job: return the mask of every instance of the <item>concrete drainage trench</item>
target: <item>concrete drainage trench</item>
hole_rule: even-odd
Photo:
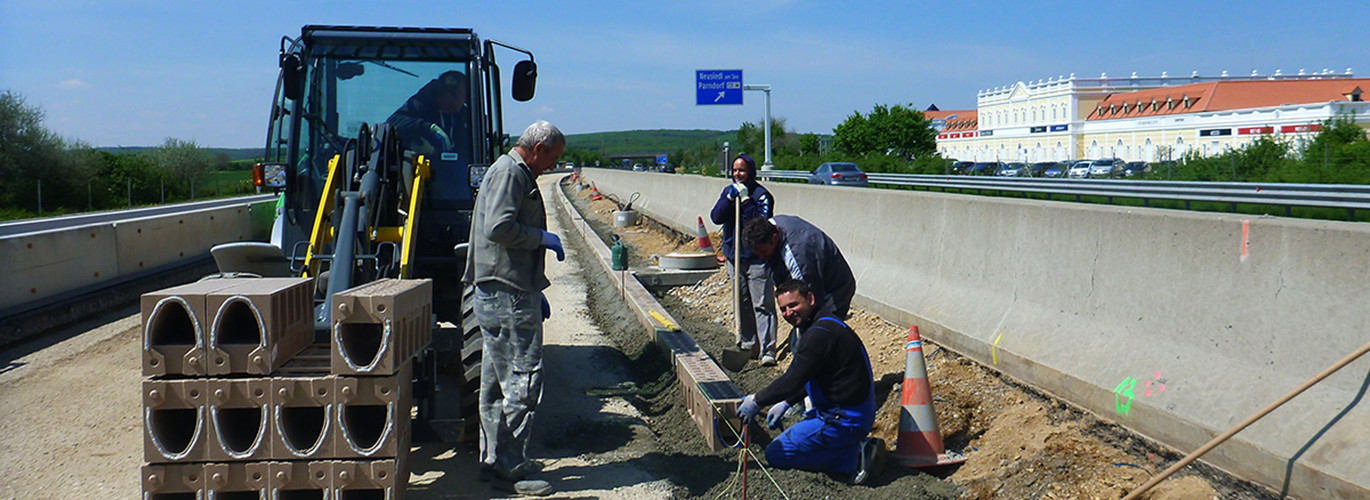
[[[1128,432],[1122,427],[1008,379],[925,339],[929,380],[940,427],[948,448],[959,450],[969,458],[962,466],[939,469],[908,469],[892,463],[870,485],[848,486],[843,479],[809,472],[772,470],[750,463],[747,480],[749,498],[1119,498],[1180,457]],[[623,398],[638,408],[657,438],[658,450],[643,457],[644,466],[670,481],[677,497],[739,497],[738,450],[711,451],[690,417],[670,362],[626,303],[622,293],[611,284],[613,279],[598,263],[584,263],[590,314],[624,357],[635,381],[593,390],[594,395]],[[694,236],[681,234],[643,215],[638,226],[613,228],[614,212],[622,208],[612,200],[592,200],[592,191],[562,180],[561,192],[578,214],[560,205],[553,210],[568,228],[574,225],[589,229],[607,246],[615,233],[627,244],[629,269],[651,265],[650,256],[698,250]],[[652,295],[711,358],[721,360],[721,351],[732,343],[731,293],[722,269],[696,285],[651,289]],[[866,344],[875,374],[879,413],[874,433],[892,447],[896,444],[907,325],[895,325],[862,311],[854,311],[850,322]],[[1199,463],[1153,489],[1145,498],[1277,498],[1270,492]],[[741,371],[727,374],[743,394],[754,393],[783,372],[790,360],[782,354],[779,367],[767,368],[751,362]],[[563,239],[583,256],[597,256],[576,234],[563,234]],[[769,437],[755,434],[751,448],[759,458]],[[780,340],[784,342],[790,328],[782,322]],[[701,201],[701,215],[709,208]],[[713,232],[713,243],[722,240]]]

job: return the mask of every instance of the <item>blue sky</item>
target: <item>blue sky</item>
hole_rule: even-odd
[[[1233,72],[1237,74],[1333,70],[1370,76],[1370,1],[1081,2],[756,1],[632,2],[374,1],[138,1],[0,0],[0,90],[16,91],[47,114],[46,126],[64,137],[100,146],[148,146],[172,137],[211,147],[258,147],[263,144],[281,36],[298,36],[302,24],[323,24],[471,27],[479,34],[534,51],[539,67],[538,95],[532,102],[506,104],[505,127],[516,131],[537,118],[552,121],[569,134],[636,129],[734,129],[743,121],[762,122],[762,94],[748,91],[744,106],[695,106],[695,69],[743,69],[746,84],[772,84],[772,112],[796,131],[827,133],[854,112],[869,112],[875,104],[937,105],[942,109],[973,109],[977,90],[1063,75],[1110,76]],[[499,56],[509,69],[516,54],[502,51]]]

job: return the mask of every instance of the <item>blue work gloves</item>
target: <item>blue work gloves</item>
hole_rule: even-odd
[[[739,199],[745,200],[749,198],[749,190],[744,183],[735,183],[731,185],[728,194],[728,198],[733,199]]]
[[[772,406],[768,413],[766,420],[767,426],[771,429],[780,429],[783,417],[790,407],[788,402],[782,401]]]
[[[551,314],[550,304],[544,295],[541,299],[541,305],[542,317],[544,321],[550,318]]]
[[[755,401],[755,394],[752,394],[745,397],[742,403],[738,406],[737,416],[741,418],[744,425],[751,423],[760,412],[760,407]]]
[[[437,124],[430,124],[430,131],[433,138],[433,146],[444,151],[448,151],[454,149],[454,143],[447,133]]]
[[[555,252],[558,261],[564,261],[564,250],[560,238],[553,233],[543,230],[541,240],[541,246]]]

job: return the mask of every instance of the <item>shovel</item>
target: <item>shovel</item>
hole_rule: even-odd
[[[734,249],[732,289],[733,293],[734,323],[734,334],[740,336],[741,326],[741,315],[740,299],[741,287],[739,279],[741,274],[740,269],[740,215],[742,201],[740,197],[734,200],[735,216],[733,230]],[[739,372],[744,368],[748,360],[753,357],[753,350],[745,350],[734,348],[725,348],[722,353],[722,364],[725,369],[734,372]]]

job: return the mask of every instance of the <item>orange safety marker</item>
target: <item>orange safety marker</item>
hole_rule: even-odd
[[[910,326],[906,352],[906,371],[901,402],[902,408],[896,449],[890,457],[907,467],[931,467],[964,463],[967,458],[957,452],[945,450],[935,415],[918,326]]]
[[[597,201],[603,199],[603,197],[598,190],[594,183],[591,183],[592,189],[592,201]]]
[[[702,216],[698,216],[697,219],[698,224],[697,227],[698,245],[700,252],[714,254],[715,252],[708,234],[702,221]]]

